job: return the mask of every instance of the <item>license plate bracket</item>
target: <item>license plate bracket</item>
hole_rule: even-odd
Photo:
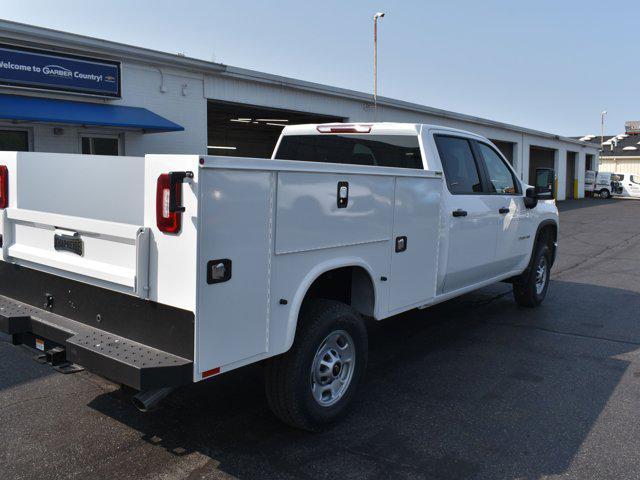
[[[76,255],[83,256],[84,252],[84,246],[83,241],[79,234],[76,233],[71,235],[56,233],[54,236],[54,249],[57,251],[64,251],[76,254]]]

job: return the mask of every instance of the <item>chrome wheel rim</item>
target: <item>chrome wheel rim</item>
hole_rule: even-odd
[[[313,398],[320,405],[324,407],[332,406],[344,396],[348,389],[352,380],[355,368],[356,354],[354,342],[349,333],[343,330],[339,330],[330,333],[323,341],[315,354],[311,371],[310,385]]]
[[[547,280],[547,262],[545,257],[543,256],[538,263],[536,270],[536,282],[535,286],[537,295],[540,295],[543,291],[545,287]]]

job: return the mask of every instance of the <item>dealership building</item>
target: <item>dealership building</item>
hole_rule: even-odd
[[[269,156],[284,125],[333,122],[374,122],[373,102],[370,94],[230,66],[74,34],[0,20],[0,150],[27,150],[43,152],[84,153],[134,156],[149,153],[174,153],[261,157]],[[537,168],[552,168],[556,171],[557,199],[584,197],[584,171],[598,164],[598,144],[476,117],[378,96],[375,120],[381,121],[437,124],[471,131],[491,139],[511,163],[523,181],[531,183]]]

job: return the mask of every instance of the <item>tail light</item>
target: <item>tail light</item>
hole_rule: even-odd
[[[4,209],[8,207],[9,202],[8,193],[9,195],[8,173],[8,169],[6,166],[0,165],[0,209]]]
[[[157,182],[156,203],[156,212],[157,226],[160,231],[167,233],[177,233],[181,230],[182,218],[182,212],[175,208],[172,209],[172,196],[175,198],[175,205],[181,204],[182,183],[175,182],[173,186],[173,196],[172,193],[171,174],[161,174],[158,178]]]
[[[171,172],[167,174],[161,174],[158,178],[157,182],[156,201],[156,213],[157,227],[161,232],[176,234],[180,232],[182,223],[182,212],[186,211],[182,204],[182,183],[187,179],[194,179],[194,174],[190,171],[184,171],[182,172]]]

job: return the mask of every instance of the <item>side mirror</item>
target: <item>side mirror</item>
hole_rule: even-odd
[[[555,173],[553,169],[545,168],[538,168],[535,172],[535,193],[538,200],[549,200],[554,198]]]
[[[536,188],[532,187],[526,189],[525,195],[523,198],[525,207],[529,209],[532,209],[536,207],[538,202],[538,195],[536,192]]]

